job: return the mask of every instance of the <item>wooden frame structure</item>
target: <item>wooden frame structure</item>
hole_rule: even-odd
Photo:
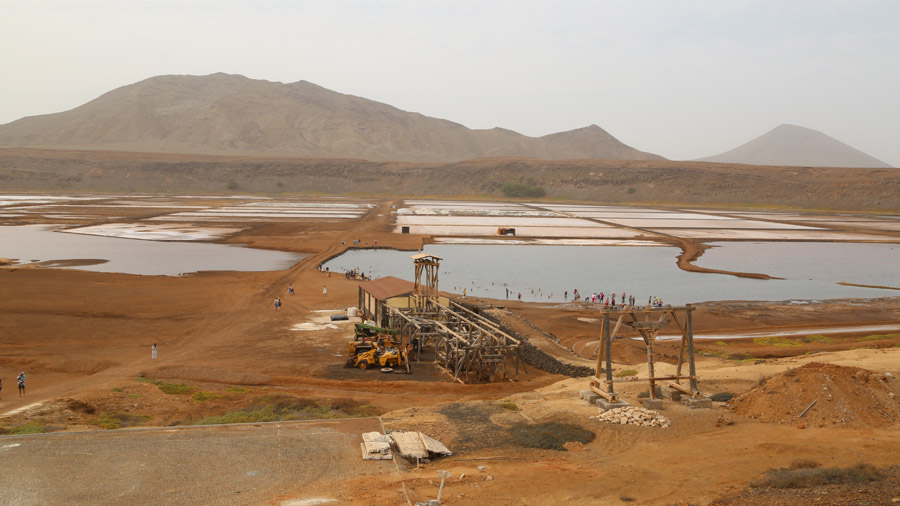
[[[499,325],[455,302],[451,301],[448,306],[435,303],[436,312],[420,313],[414,308],[406,309],[388,308],[390,327],[398,331],[402,342],[414,343],[418,352],[426,345],[434,345],[436,364],[455,380],[464,383],[491,382],[518,376],[520,364],[524,371],[524,365],[516,352],[520,342],[500,329]],[[507,368],[511,361],[514,368],[513,375]]]
[[[446,305],[441,303],[438,288],[438,271],[441,258],[427,254],[422,253],[411,256],[415,266],[415,280],[413,292],[410,296],[413,300],[407,309],[386,306],[388,327],[397,330],[400,337],[401,346],[413,344],[418,357],[423,347],[433,344],[435,352],[435,362],[456,381],[463,383],[494,381],[511,377],[506,366],[512,361],[517,377],[520,365],[517,349],[520,343],[517,339],[502,331],[498,324],[451,300]],[[406,362],[407,372],[410,365]]]
[[[598,352],[595,374],[590,381],[590,389],[610,403],[621,402],[613,387],[615,382],[649,381],[651,399],[656,399],[655,387],[657,381],[668,381],[667,386],[695,398],[703,396],[698,387],[694,355],[692,324],[692,314],[695,308],[689,304],[683,307],[647,308],[601,309],[601,343]],[[613,379],[612,371],[612,340],[622,337],[617,334],[624,324],[632,328],[639,333],[647,348],[648,378]],[[674,320],[682,336],[675,375],[655,377],[655,360],[654,343],[660,331]],[[682,370],[686,361],[688,365],[688,375],[682,375]],[[679,319],[678,312],[684,312],[684,325]],[[615,318],[614,329],[609,330],[613,318]],[[680,382],[687,379],[687,385]]]
[[[433,310],[438,294],[438,277],[441,258],[434,255],[424,253],[420,253],[411,256],[414,262],[415,271],[414,294],[414,307],[421,311],[428,311]]]

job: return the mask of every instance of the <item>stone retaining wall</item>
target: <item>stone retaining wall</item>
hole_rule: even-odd
[[[482,308],[476,306],[466,305],[471,310],[501,326],[501,330],[521,341],[517,353],[523,362],[538,369],[554,374],[559,374],[571,377],[585,377],[594,375],[594,369],[589,367],[565,363],[560,361],[529,342],[527,337],[522,335],[507,327],[496,317],[481,310]],[[523,319],[528,324],[537,331],[542,333],[550,339],[558,341],[555,337],[546,333],[528,321]]]

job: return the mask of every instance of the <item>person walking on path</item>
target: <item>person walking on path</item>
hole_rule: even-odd
[[[19,396],[24,398],[25,392],[25,388],[26,376],[23,370],[17,377]]]
[[[292,283],[290,285],[287,290],[288,294],[293,295],[295,294],[295,291]]]
[[[323,296],[327,296],[327,286],[325,285],[323,285]]]
[[[0,394],[2,394],[2,379],[0,379]],[[0,399],[2,399],[2,395],[0,395]]]
[[[157,345],[154,343],[152,346],[152,350],[151,355],[153,360],[156,360],[158,355],[157,349]]]
[[[280,298],[276,297],[274,303],[275,309],[276,311],[280,310],[281,304]]]

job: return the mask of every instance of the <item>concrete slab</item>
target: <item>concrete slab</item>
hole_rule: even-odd
[[[673,388],[663,387],[661,391],[665,399],[669,399],[677,402],[681,400],[684,393],[681,391]]]
[[[663,399],[651,399],[643,399],[642,403],[645,409],[658,410],[663,408]]]
[[[599,398],[595,400],[595,405],[601,409],[608,410],[621,407],[626,407],[631,405],[627,402],[623,401],[611,402],[608,401],[604,398]]]
[[[708,397],[699,397],[695,398],[684,396],[681,400],[682,404],[690,408],[695,409],[712,408],[712,400]]]
[[[580,390],[580,398],[586,400],[590,404],[595,404],[596,401],[602,397],[591,390]]]

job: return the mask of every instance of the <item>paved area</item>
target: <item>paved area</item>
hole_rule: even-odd
[[[216,426],[161,428],[13,436],[0,436],[0,504],[7,505],[121,505],[168,504],[191,505],[304,504],[340,504],[350,502],[352,482],[365,477],[397,473],[393,461],[362,461],[360,445],[362,432],[383,430],[378,418]]]

